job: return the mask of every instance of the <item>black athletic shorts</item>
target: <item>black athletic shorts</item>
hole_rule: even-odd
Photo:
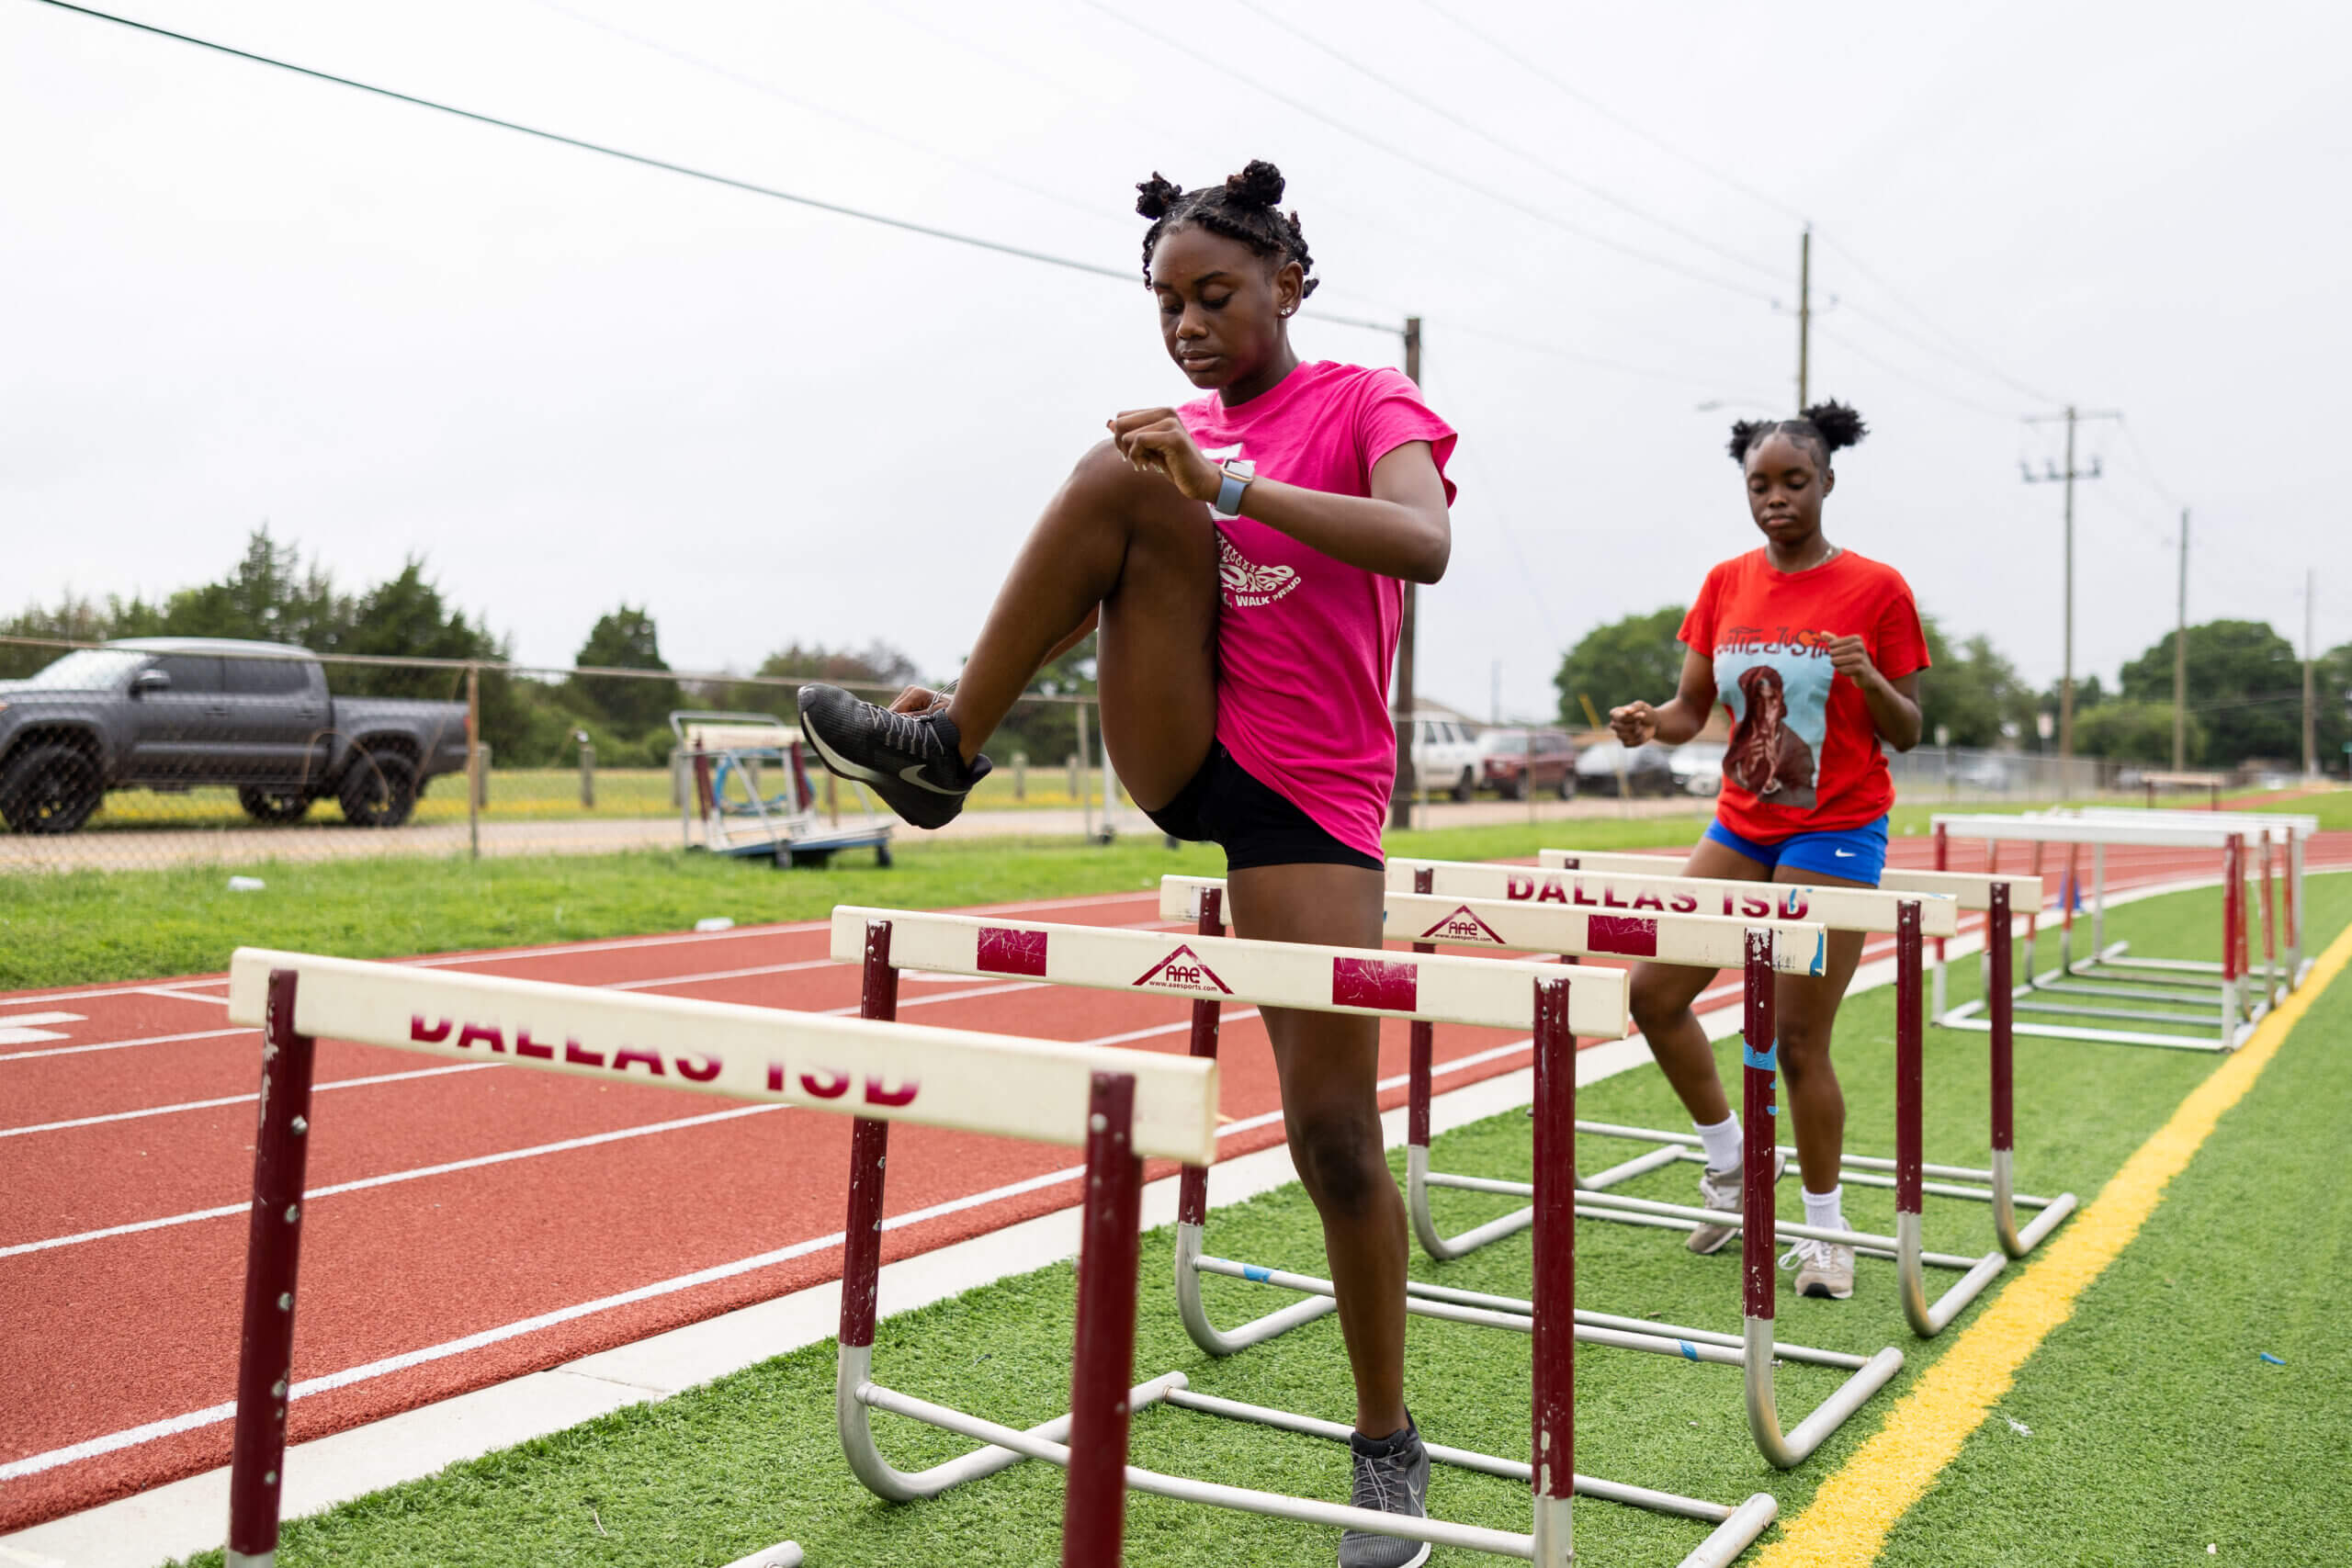
[[[1383,862],[1340,841],[1286,797],[1246,772],[1221,743],[1213,741],[1208,756],[1193,776],[1167,806],[1146,814],[1166,833],[1180,840],[1216,842],[1225,848],[1229,870],[1296,863],[1329,863],[1384,871]]]

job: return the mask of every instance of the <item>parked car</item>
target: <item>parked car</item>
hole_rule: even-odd
[[[1712,741],[1691,741],[1676,748],[1670,760],[1670,768],[1678,788],[1686,794],[1711,798],[1719,794],[1722,786],[1724,761],[1728,750],[1725,743]]]
[[[1576,795],[1576,746],[1571,737],[1559,730],[1508,728],[1486,729],[1478,739],[1481,785],[1497,791],[1506,800],[1524,799],[1530,788],[1555,793],[1565,800]]]
[[[1477,740],[1468,727],[1453,718],[1424,714],[1415,719],[1412,761],[1420,784],[1430,794],[1449,793],[1455,801],[1470,801],[1478,784],[1480,761]]]
[[[1612,739],[1586,746],[1577,756],[1575,767],[1578,790],[1613,795],[1623,793],[1629,795],[1666,795],[1675,793],[1677,786],[1672,768],[1670,749],[1654,740],[1630,750]]]
[[[405,822],[430,779],[466,767],[466,705],[457,702],[329,696],[322,663],[305,650],[267,643],[220,639],[156,637],[120,640],[69,653],[26,680],[0,682],[0,818],[17,833],[62,834],[79,829],[111,790],[144,787],[174,793],[198,786],[232,786],[244,811],[259,822],[300,820],[317,799],[333,795],[354,825],[389,828]]]

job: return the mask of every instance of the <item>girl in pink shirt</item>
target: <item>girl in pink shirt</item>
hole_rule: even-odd
[[[1374,949],[1383,941],[1382,831],[1396,767],[1387,698],[1405,581],[1434,584],[1448,563],[1452,487],[1442,473],[1456,437],[1397,371],[1298,360],[1286,324],[1316,286],[1299,222],[1277,209],[1284,183],[1272,165],[1257,162],[1221,185],[1187,192],[1157,176],[1140,187],[1146,275],[1170,356],[1204,396],[1188,404],[1120,412],[1048,504],[1010,571],[952,697],[914,689],[885,710],[830,686],[801,690],[803,732],[831,768],[871,786],[916,826],[944,825],[989,766],[979,749],[1043,666],[1098,626],[1102,726],[1109,756],[1132,795],[1170,833],[1226,847],[1233,927],[1242,937]],[[1319,1214],[1357,1391],[1357,1495],[1368,1505],[1420,1514],[1427,1460],[1402,1399],[1407,1220],[1384,1154],[1376,1095],[1378,1026],[1373,1019],[1268,1009],[1291,1155]],[[1399,1568],[1423,1560],[1424,1545],[1351,1533],[1340,1548],[1343,1565]]]

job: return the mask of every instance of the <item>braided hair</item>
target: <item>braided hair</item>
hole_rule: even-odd
[[[1163,235],[1176,228],[1193,224],[1242,243],[1255,254],[1278,258],[1278,264],[1295,261],[1304,272],[1311,272],[1312,261],[1296,213],[1283,214],[1278,206],[1285,188],[1285,179],[1275,164],[1256,159],[1221,184],[1186,191],[1155,172],[1149,181],[1137,185],[1136,213],[1153,221],[1143,241],[1143,271],[1148,287],[1153,252]],[[1312,293],[1319,281],[1309,276],[1303,286],[1302,298]]]
[[[1734,424],[1728,448],[1734,461],[1743,465],[1753,447],[1776,434],[1813,446],[1826,468],[1834,451],[1858,444],[1869,432],[1860,414],[1848,405],[1833,400],[1805,408],[1796,419],[1779,421],[1740,421]]]

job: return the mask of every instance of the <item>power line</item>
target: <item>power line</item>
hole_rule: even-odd
[[[1815,329],[1824,337],[1838,344],[1858,357],[1937,398],[1974,413],[2007,423],[2017,419],[2014,412],[1996,409],[1929,381],[1915,373],[1880,357],[1816,321]]]
[[[1807,220],[1804,213],[1672,144],[1533,62],[1526,51],[1514,49],[1465,20],[1455,11],[1432,0],[1418,0],[1426,8],[1565,96],[1644,141],[1741,195],[1800,224]]]
[[[1990,377],[2038,404],[2057,405],[2064,401],[2007,375],[1974,351],[1962,340],[1898,293],[1878,273],[1867,265],[1850,245],[1827,233],[1824,237],[1859,274],[1871,282],[1879,290],[1961,353],[1979,373]],[[1902,330],[1858,306],[1849,306],[1858,313],[1903,336]]]
[[[1721,378],[1694,377],[1606,358],[1521,335],[1449,319],[1442,319],[1446,334],[1482,340],[1527,353],[1626,375],[1702,388],[1711,391],[1721,391]]]
[[[815,197],[554,131],[340,75],[73,4],[68,0],[37,0],[43,5],[295,74],[648,168],[943,241],[1134,285],[1137,276],[1134,272],[968,234]],[[1316,319],[1394,335],[1400,330],[1397,324],[1313,310],[1301,312]]]
[[[787,90],[774,84],[597,17],[578,12],[554,0],[530,0],[533,4],[581,26],[594,29],[790,106],[939,159],[1102,222],[1121,221],[1118,217],[1102,207],[1022,179],[980,162]]]
[[[1551,175],[1555,178],[1623,211],[1659,228],[1721,258],[1776,278],[1781,276],[1776,268],[1724,246],[1586,180],[1537,153],[1503,138],[1391,77],[1374,70],[1294,24],[1257,0],[1236,0],[1237,4],[1350,69],[1430,113]]]
[[[1770,305],[1773,300],[1769,294],[1573,224],[1555,213],[1445,168],[1396,144],[1375,137],[1237,69],[1231,59],[1213,56],[1126,15],[1102,0],[1080,0],[1087,6],[1213,71],[1217,78],[1238,82],[1351,138],[1444,181],[1583,240],[1693,280],[1718,287]]]

